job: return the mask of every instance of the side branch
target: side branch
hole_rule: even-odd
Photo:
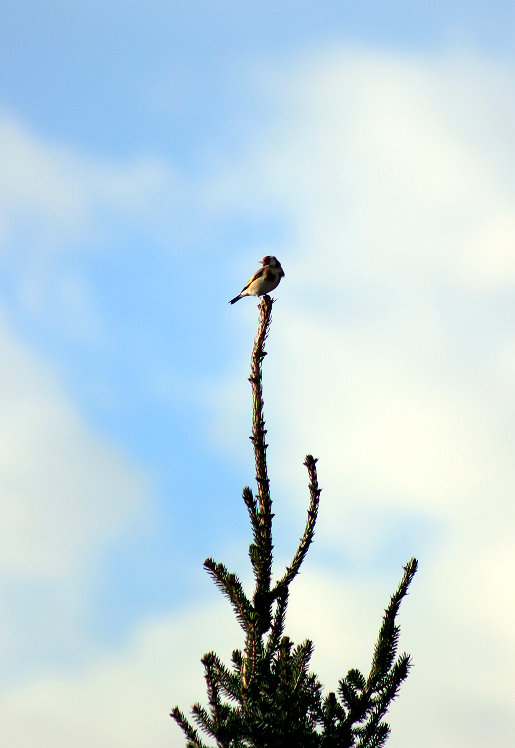
[[[253,615],[253,607],[244,592],[241,582],[235,574],[229,572],[223,564],[215,562],[212,558],[207,558],[204,563],[204,567],[212,577],[217,585],[232,604],[234,610],[237,618],[244,631],[246,630]]]
[[[184,733],[189,742],[187,744],[193,748],[207,748],[206,744],[201,740],[196,729],[192,726],[180,709],[176,706],[173,709],[170,715],[177,723]]]
[[[384,614],[377,642],[375,646],[373,659],[369,676],[367,682],[367,689],[372,690],[385,678],[392,668],[396,654],[399,637],[400,628],[395,622],[403,599],[408,593],[409,587],[418,567],[418,562],[416,558],[411,558],[404,568],[404,573],[398,588],[392,596]],[[406,662],[409,666],[409,657]]]
[[[310,502],[306,524],[304,532],[295,555],[290,566],[287,568],[285,573],[276,585],[272,593],[272,598],[275,599],[279,594],[282,589],[287,588],[291,581],[297,574],[313,539],[315,526],[318,513],[319,501],[321,490],[318,486],[318,482],[316,466],[317,460],[311,455],[307,455],[304,464],[308,470],[309,480]]]

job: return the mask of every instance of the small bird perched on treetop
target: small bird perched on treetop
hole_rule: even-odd
[[[246,296],[262,296],[274,290],[278,285],[281,279],[285,274],[278,259],[273,256],[265,256],[261,261],[262,266],[250,279],[239,294],[228,303],[233,304],[240,299]]]

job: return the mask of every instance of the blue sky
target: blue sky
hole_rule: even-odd
[[[515,646],[513,601],[507,595],[515,570],[512,459],[514,343],[513,8],[508,4],[330,3],[47,3],[0,3],[0,330],[2,411],[0,476],[4,522],[0,554],[2,739],[18,745],[181,746],[182,738],[167,716],[168,707],[204,697],[199,657],[210,647],[229,654],[239,636],[229,610],[200,567],[209,554],[247,576],[248,529],[240,489],[252,479],[248,361],[257,316],[254,300],[228,305],[265,253],[280,256],[287,274],[278,294],[265,369],[265,396],[276,512],[278,572],[295,548],[307,502],[303,458],[308,451],[318,456],[323,497],[318,533],[291,605],[289,628],[294,638],[314,638],[315,665],[328,689],[352,665],[366,669],[385,603],[411,554],[421,558],[421,570],[403,610],[403,647],[412,652],[417,666],[392,712],[392,745],[459,746],[505,746],[513,732],[515,705],[509,693]]]

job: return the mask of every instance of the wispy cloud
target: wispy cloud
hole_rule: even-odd
[[[2,210],[0,217],[2,248],[5,254],[8,239],[11,246],[20,234],[31,239],[30,247],[33,253],[53,253],[66,251],[98,247],[100,231],[106,231],[113,219],[128,220],[132,224],[144,221],[148,228],[157,217],[162,215],[162,202],[167,194],[175,190],[175,179],[169,168],[149,156],[124,163],[117,163],[41,137],[20,121],[4,114],[0,118],[0,191]]]
[[[0,399],[3,416],[0,428],[0,495],[2,519],[0,534],[0,586],[4,602],[0,638],[4,679],[17,678],[28,669],[39,668],[41,661],[61,660],[66,656],[82,658],[81,647],[88,648],[92,637],[83,636],[83,624],[88,616],[90,582],[100,573],[97,565],[104,551],[136,528],[149,527],[152,520],[152,487],[143,470],[130,463],[120,449],[95,431],[77,408],[58,372],[15,339],[3,320],[0,324],[0,351],[2,362],[0,377]]]
[[[4,417],[0,435],[2,446],[0,463],[3,509],[0,576],[9,573],[24,578],[42,579],[72,575],[88,561],[99,543],[131,522],[142,509],[142,500],[148,488],[142,474],[130,466],[114,446],[98,438],[82,419],[71,398],[67,398],[63,384],[45,363],[19,345],[3,324],[0,330],[0,343],[2,354],[1,395]]]
[[[512,281],[513,177],[506,165],[512,134],[505,125],[507,81],[513,82],[513,69],[466,56],[414,57],[349,48],[311,56],[261,73],[259,84],[275,117],[251,131],[243,155],[220,163],[186,195],[206,212],[205,232],[214,215],[281,215],[285,235],[268,248],[282,258],[287,274],[278,296],[266,367],[265,397],[278,522],[300,523],[306,489],[301,460],[308,450],[319,456],[324,498],[315,548],[293,598],[289,625],[294,636],[315,638],[315,661],[326,685],[334,688],[342,666],[366,666],[383,607],[398,577],[391,573],[412,552],[421,556],[421,569],[403,613],[403,646],[413,653],[416,667],[393,714],[396,746],[434,744],[434,725],[445,726],[437,744],[453,746],[503,746],[510,740],[510,652],[515,651],[508,591],[513,580],[513,475],[509,451],[510,374],[514,359],[506,290]],[[48,369],[2,330],[0,340],[12,379],[3,388],[13,427],[2,436],[5,448],[0,466],[10,488],[3,573],[64,588],[66,579],[83,579],[98,548],[138,517],[148,489],[145,479],[112,446],[92,433]],[[144,624],[115,654],[92,653],[88,666],[55,676],[39,676],[7,695],[2,730],[20,745],[76,743],[86,737],[98,746],[183,745],[165,713],[176,699],[186,706],[203,693],[198,657],[207,649],[233,646],[235,634],[226,630],[232,612],[208,607]],[[0,160],[13,179],[12,195],[0,175],[0,189],[10,207],[0,222],[4,237],[25,231],[16,206],[28,211],[31,235],[41,237],[47,254],[54,234],[59,251],[105,230],[104,211],[138,221],[151,230],[153,210],[175,179],[148,160],[119,167],[48,144],[13,121],[3,122],[5,139],[11,144]],[[244,360],[232,378],[213,389],[211,434],[217,449],[248,443]],[[27,733],[26,713],[38,714],[38,735]],[[253,303],[237,312],[247,322],[252,336]],[[426,527],[424,535],[411,535],[413,525]],[[11,154],[18,153],[19,183]],[[479,715],[482,704],[496,720]]]

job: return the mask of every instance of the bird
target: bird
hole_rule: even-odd
[[[279,261],[275,256],[265,256],[260,262],[262,266],[250,279],[239,294],[228,302],[233,304],[245,296],[262,296],[274,290],[278,285],[285,274]]]

